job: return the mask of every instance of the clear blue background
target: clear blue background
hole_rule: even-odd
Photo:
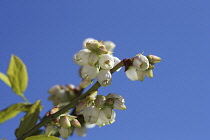
[[[109,139],[122,140],[206,140],[210,140],[210,90],[209,86],[210,72],[210,59],[209,55],[210,51],[210,0],[204,0],[108,0],[104,1],[96,0],[38,0],[34,1],[22,0],[0,0],[0,71],[6,73],[11,54],[15,54],[23,60],[27,67],[29,75],[29,84],[25,94],[29,101],[33,103],[37,100],[42,99],[42,104],[44,107],[41,113],[43,115],[54,106],[47,100],[48,96],[47,90],[52,86],[56,84],[73,84],[78,85],[80,81],[78,74],[78,66],[72,62],[73,55],[81,49],[83,40],[88,37],[92,37],[99,40],[111,40],[117,44],[114,55],[121,59],[132,57],[144,51],[144,55],[153,54],[160,56],[163,61],[157,65],[152,79],[146,78],[144,82],[137,81],[133,82],[126,77],[123,70],[113,75],[113,83],[109,88],[99,88],[99,94],[118,93],[125,97],[127,109],[126,111],[117,111],[116,123],[100,128],[89,129],[85,140],[91,140],[96,139],[105,140]],[[21,98],[15,95],[7,85],[0,81],[0,108],[1,110],[8,106],[17,102],[22,102]],[[14,130],[18,127],[20,119],[25,114],[21,113],[17,117],[6,122],[0,125],[0,138],[15,139]],[[74,135],[71,139],[84,139]]]

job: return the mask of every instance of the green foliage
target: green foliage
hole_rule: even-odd
[[[26,89],[28,82],[28,75],[27,70],[25,65],[21,60],[21,59],[14,55],[11,56],[11,57],[9,66],[7,71],[7,75],[9,80],[11,84],[12,90],[18,95],[23,96],[23,93]]]
[[[63,140],[59,138],[58,137],[50,136],[48,136],[42,135],[38,135],[36,136],[32,136],[25,139],[26,140]]]
[[[4,82],[9,86],[11,87],[11,84],[9,78],[4,74],[0,72],[0,79]]]
[[[20,123],[19,128],[16,129],[15,134],[17,138],[21,136],[26,132],[36,125],[37,121],[39,117],[39,113],[42,107],[40,104],[40,100],[39,100],[35,102],[28,111],[26,115],[22,118]]]
[[[1,111],[0,112],[0,124],[14,117],[22,111],[26,112],[30,109],[31,105],[29,105],[22,103],[16,103],[18,104],[14,104],[5,109]]]

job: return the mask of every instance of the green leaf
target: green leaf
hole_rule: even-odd
[[[39,100],[35,102],[31,107],[25,116],[22,118],[18,129],[16,129],[15,134],[17,138],[20,137],[26,132],[36,125],[39,115],[39,113],[42,107],[40,104],[40,100]]]
[[[9,86],[11,87],[11,84],[9,78],[4,74],[0,72],[0,79],[4,82]]]
[[[38,135],[36,136],[32,136],[25,139],[26,140],[63,140],[59,138],[58,137],[50,136],[48,136],[42,135]]]
[[[22,103],[16,103],[18,104],[14,104],[5,109],[1,111],[0,112],[0,124],[14,117],[22,111],[26,111],[25,112],[29,110],[30,106],[30,105]]]
[[[11,57],[9,66],[7,71],[7,75],[9,80],[11,84],[12,90],[18,95],[22,96],[24,91],[26,90],[28,82],[28,75],[27,70],[25,65],[21,60],[21,59],[14,55],[11,56]]]

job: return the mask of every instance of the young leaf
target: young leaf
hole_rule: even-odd
[[[32,136],[25,139],[26,140],[63,140],[59,138],[58,137],[50,136],[48,136],[42,135],[38,135],[36,136]]]
[[[11,57],[9,66],[7,71],[7,75],[9,80],[11,84],[12,90],[18,95],[22,96],[22,95],[26,88],[28,83],[28,75],[27,70],[25,65],[21,60],[21,59],[14,55],[11,56]]]
[[[11,87],[11,85],[10,81],[6,75],[0,72],[0,79],[4,82],[9,86]]]
[[[31,106],[23,103],[16,103],[18,104],[14,104],[5,109],[1,111],[0,112],[0,124],[14,117],[19,113],[22,111],[26,112],[27,111],[28,111],[30,107]]]
[[[16,129],[15,134],[17,138],[21,136],[26,132],[36,125],[36,123],[38,119],[40,110],[41,110],[42,106],[40,104],[40,100],[39,100],[35,102],[31,107],[25,116],[22,118],[18,129]]]

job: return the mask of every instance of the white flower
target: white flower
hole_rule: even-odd
[[[98,74],[99,70],[98,68],[94,66],[90,66],[89,64],[85,65],[84,65],[81,70],[81,74],[82,78],[86,80],[90,80],[96,78],[97,74]]]
[[[96,40],[92,38],[86,38],[83,42],[83,48],[87,49],[86,48],[86,43],[89,42]]]
[[[112,76],[109,70],[102,70],[104,69],[100,70],[100,71],[97,76],[98,82],[99,82],[101,86],[107,87],[107,86],[111,85],[112,80]]]
[[[103,109],[101,111],[100,109],[99,116],[98,120],[96,124],[100,127],[105,125],[112,124],[114,121],[115,123],[116,114],[114,110],[112,110],[110,119],[107,118],[105,113]]]
[[[93,124],[97,122],[99,113],[99,109],[95,106],[92,105],[87,107],[84,109],[83,115],[86,123],[87,122],[91,124]]]
[[[132,66],[130,66],[126,72],[126,76],[132,81],[138,80],[138,76],[136,70],[137,69]]]
[[[79,65],[83,65],[88,64],[89,57],[90,51],[87,49],[83,49],[81,50],[76,54],[74,56],[74,62]]]
[[[68,92],[65,92],[67,91],[63,88],[62,87],[62,86],[57,85],[53,87],[48,91],[51,95],[48,99],[53,101],[53,104],[56,106],[62,103],[69,103],[70,101],[70,97]]]
[[[116,46],[114,42],[110,41],[104,41],[103,44],[107,47],[105,48],[109,51],[113,51]]]
[[[122,61],[118,58],[116,57],[112,57],[114,58],[114,67],[119,63]],[[116,72],[120,71],[121,67],[115,71],[118,71]]]
[[[106,69],[112,69],[114,66],[114,59],[112,55],[108,54],[101,54],[100,58],[99,59],[99,64],[101,68]]]
[[[99,59],[99,55],[98,55],[95,53],[91,52],[88,59],[88,64],[92,66],[95,65],[95,64],[98,60]]]
[[[59,134],[65,139],[67,139],[68,138],[69,130],[63,127],[60,127],[59,130]]]
[[[136,69],[141,70],[145,70],[149,68],[149,61],[146,56],[140,54],[140,55],[135,56],[134,60],[133,61],[133,65]]]
[[[74,129],[75,133],[79,136],[81,136],[85,137],[86,135],[87,128],[85,126],[81,126],[83,127],[77,128]]]
[[[56,127],[55,129],[54,125],[50,124],[47,124],[46,127],[45,134],[46,136],[50,136],[51,134],[55,134],[56,132]]]

